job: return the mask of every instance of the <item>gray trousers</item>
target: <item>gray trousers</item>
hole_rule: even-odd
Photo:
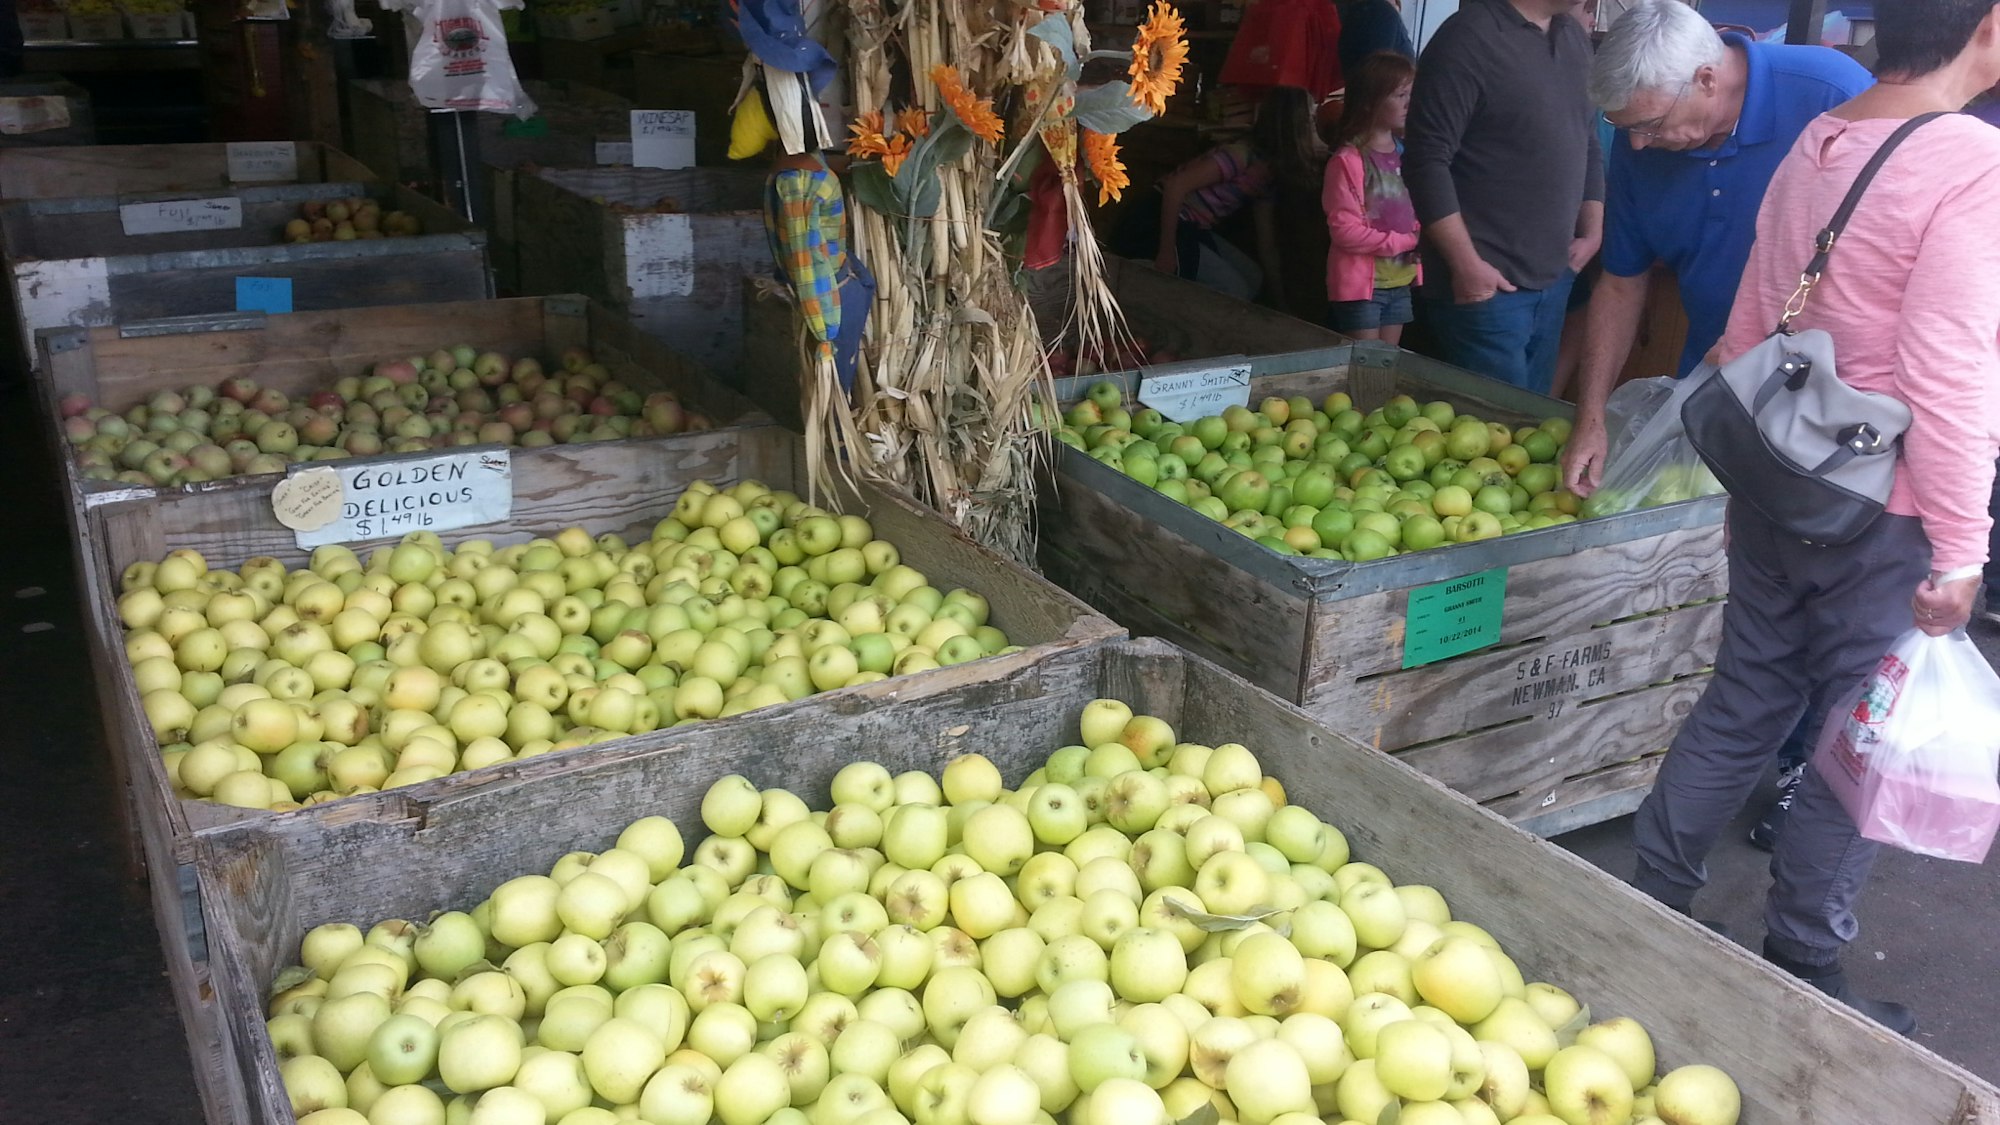
[[[1713,679],[1676,736],[1634,825],[1637,860],[1635,886],[1670,906],[1686,912],[1707,877],[1705,858],[1719,836],[1741,809],[1789,733],[1805,714],[1821,716],[1875,667],[1896,639],[1913,626],[1912,594],[1929,572],[1931,549],[1917,518],[1884,515],[1858,541],[1841,547],[1812,547],[1786,534],[1741,503],[1730,510],[1729,597]],[[1831,964],[1859,929],[1853,911],[1878,847],[1860,837],[1849,815],[1809,766],[1774,851],[1766,921],[1771,952],[1805,964]]]

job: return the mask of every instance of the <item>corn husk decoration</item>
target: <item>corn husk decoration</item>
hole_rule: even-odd
[[[1118,197],[1128,182],[1115,135],[1160,112],[1176,84],[1187,49],[1178,14],[1157,3],[1131,54],[1091,51],[1078,0],[1045,0],[1025,6],[1006,0],[913,0],[891,9],[878,0],[846,0],[848,41],[845,67],[857,112],[847,147],[854,162],[848,178],[855,243],[875,272],[878,289],[847,417],[836,385],[805,388],[807,426],[817,429],[812,471],[821,483],[849,471],[906,488],[987,546],[1025,562],[1034,558],[1033,504],[1037,459],[1045,454],[1054,390],[1043,348],[1044,334],[1016,280],[997,220],[1022,210],[1019,169],[1028,159],[1054,161],[1071,232],[1072,332],[1088,348],[1128,336],[1089,223],[1088,177],[1100,203]],[[1079,89],[1084,61],[1107,56],[1130,58],[1129,79]]]

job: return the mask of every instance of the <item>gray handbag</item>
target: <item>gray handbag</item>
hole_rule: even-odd
[[[1683,401],[1682,416],[1688,439],[1734,500],[1743,501],[1773,523],[1811,544],[1838,545],[1854,541],[1881,516],[1894,483],[1900,439],[1913,420],[1908,406],[1893,397],[1855,389],[1838,379],[1833,338],[1818,328],[1795,333],[1791,328],[1825,271],[1832,251],[1868,186],[1898,146],[1917,129],[1942,114],[1934,113],[1911,119],[1890,136],[1862,170],[1834,216],[1816,238],[1816,251],[1774,332],[1748,352],[1719,368],[1705,364],[1689,376],[1701,384]]]

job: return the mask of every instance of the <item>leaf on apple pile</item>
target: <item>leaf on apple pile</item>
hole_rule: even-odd
[[[1399,1125],[1401,1114],[1401,1103],[1399,1099],[1393,1099],[1386,1104],[1377,1117],[1376,1125]]]
[[[1240,915],[1212,914],[1186,907],[1176,899],[1169,897],[1163,901],[1171,913],[1189,920],[1204,932],[1213,933],[1237,931],[1284,912],[1274,908],[1263,908],[1254,912]],[[1273,926],[1283,936],[1288,936],[1288,926]]]
[[[314,978],[315,974],[312,969],[302,966],[291,966],[282,971],[268,989],[268,997],[275,997]]]
[[[1588,1004],[1582,1004],[1576,1014],[1562,1026],[1554,1029],[1560,1047],[1568,1047],[1574,1045],[1579,1032],[1592,1024],[1591,1012]]]

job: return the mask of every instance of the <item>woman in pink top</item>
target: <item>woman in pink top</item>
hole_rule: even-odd
[[[1821,714],[1873,669],[1896,638],[1914,626],[1939,636],[1966,624],[1979,578],[1937,584],[1943,573],[1985,561],[2000,402],[2000,176],[2000,131],[1955,111],[2000,79],[2000,15],[1993,0],[1901,0],[1876,7],[1880,84],[1810,124],[1774,178],[1763,202],[1755,245],[1723,340],[1712,358],[1726,361],[1744,353],[1772,330],[1813,253],[1814,240],[1872,155],[1908,119],[1941,111],[1897,149],[1865,194],[1797,326],[1827,330],[1834,337],[1840,377],[1855,388],[1895,396],[1913,411],[1887,512],[1858,541],[1838,548],[1803,545],[1742,504],[1730,506],[1730,594],[1714,677],[1672,745],[1634,825],[1639,888],[1685,912],[1706,876],[1704,858],[1803,714]],[[1897,1031],[1913,1032],[1916,1017],[1902,1005],[1857,998],[1840,970],[1839,953],[1859,932],[1853,911],[1877,852],[1810,766],[1773,857],[1764,956]]]
[[[1416,254],[1419,228],[1414,206],[1402,179],[1400,134],[1406,121],[1416,64],[1405,55],[1385,50],[1368,56],[1350,79],[1335,153],[1326,166],[1322,199],[1331,239],[1327,266],[1328,328],[1353,337],[1399,343],[1403,327],[1413,319],[1411,288],[1421,277]]]

